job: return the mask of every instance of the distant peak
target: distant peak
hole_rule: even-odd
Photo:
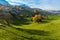
[[[25,7],[28,7],[29,9],[29,6],[25,4],[23,4],[19,6]]]

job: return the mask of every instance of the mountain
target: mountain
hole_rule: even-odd
[[[5,0],[0,0],[0,5],[6,6],[10,6],[10,4]]]
[[[48,12],[55,13],[59,13],[60,15],[60,10],[47,10]]]
[[[43,9],[36,8],[32,8],[35,10],[41,10]]]
[[[14,12],[14,16],[16,14],[21,14],[21,13],[25,15],[32,15],[33,14],[33,10],[37,10],[42,14],[49,14],[50,15],[52,13],[49,13],[53,11],[45,11],[41,9],[37,8],[31,8],[27,5],[22,3],[21,2],[20,5],[15,5],[17,6],[9,4],[6,0],[0,0],[0,5],[3,5],[4,6],[3,11],[8,13],[13,14]],[[18,3],[16,3],[18,4],[20,3]],[[55,10],[54,12],[56,12]],[[60,12],[59,10],[58,12]]]
[[[22,7],[29,8],[31,8],[25,4],[21,4],[20,6]]]

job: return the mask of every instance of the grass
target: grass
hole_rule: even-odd
[[[49,18],[46,22],[46,19],[44,22],[36,23],[32,23],[32,22],[29,24],[24,23],[23,25],[23,23],[20,25],[16,24],[18,25],[15,25],[11,24],[11,26],[5,26],[1,25],[0,28],[0,40],[60,40],[60,16],[49,16]]]

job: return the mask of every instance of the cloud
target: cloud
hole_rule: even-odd
[[[40,6],[41,9],[48,10],[60,10],[60,9],[50,5],[46,5],[44,6]]]
[[[13,2],[17,2],[27,4],[40,4],[40,0],[36,1],[38,0],[8,0],[6,1]]]
[[[16,5],[17,4],[18,5],[22,3],[23,4],[25,4],[33,8],[40,8],[44,10],[60,10],[60,0],[6,0],[11,4]]]
[[[32,5],[31,8],[39,8],[45,10],[60,10],[60,8],[54,7],[56,6],[46,5],[39,5],[35,6],[37,5]]]

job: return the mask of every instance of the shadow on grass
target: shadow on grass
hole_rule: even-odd
[[[7,27],[4,25],[0,25],[0,29],[5,28]]]
[[[35,35],[45,36],[49,36],[51,34],[47,31],[37,30],[26,29],[16,28],[18,30],[26,32],[30,34]]]
[[[16,40],[26,40],[24,39],[31,40],[42,40],[41,36],[39,39],[38,39],[33,36],[29,36],[31,37],[27,36],[28,34],[31,35],[37,35],[42,36],[47,36],[46,40],[54,40],[56,39],[51,39],[47,37],[50,36],[50,32],[49,31],[37,30],[28,29],[16,28],[12,26],[9,27],[12,28],[14,30],[20,31],[18,32],[20,33],[21,32],[27,34],[25,33],[29,33],[25,36],[21,34],[19,34],[15,32],[11,31],[7,29],[1,28],[4,30],[17,36],[19,36],[13,39]],[[45,39],[44,37],[42,38]],[[1,26],[2,26],[2,25],[1,24]],[[5,26],[4,25],[4,27],[5,27]],[[37,37],[38,37],[39,36],[37,36]]]
[[[32,35],[36,35],[45,36],[49,36],[50,34],[50,32],[49,31],[39,30],[28,29],[16,28],[10,25],[9,24],[10,27],[19,31],[25,32],[28,33]]]
[[[60,40],[56,38],[47,38],[49,37],[45,38],[43,37],[42,39],[41,37],[38,39],[32,37],[28,38],[28,37],[21,36],[20,38],[13,38],[16,40],[26,40],[24,39],[31,40]]]
[[[43,20],[37,23],[43,24],[41,23],[45,24],[43,23],[49,23],[55,19],[45,19],[47,20]]]
[[[18,20],[11,24],[18,26],[25,25],[29,25],[30,24],[29,20],[25,20],[27,19],[23,20]]]
[[[22,29],[22,28],[15,28],[15,27],[11,26],[11,28],[13,28],[14,31],[15,29],[18,30],[20,32],[24,33],[24,34],[29,33],[25,36],[20,33],[19,35],[18,33],[3,28],[3,30],[7,31],[8,33],[11,33],[17,36],[16,37],[13,37],[14,39],[13,40],[26,40],[27,39],[27,40],[58,40],[58,39],[52,39],[48,37],[50,35],[50,32],[47,31],[43,31],[43,30],[31,30],[31,29]],[[39,39],[36,38],[36,37],[33,36],[27,36],[29,34],[29,35],[39,35],[39,36],[47,36],[46,38],[43,37],[43,38],[39,37]],[[7,34],[6,34],[7,35]],[[38,37],[38,36],[37,36]]]
[[[46,37],[50,36],[50,32],[41,30],[36,30],[28,29],[16,28],[17,30],[28,33],[28,34],[33,35],[45,36],[48,36]],[[25,37],[25,39],[32,40],[40,40],[42,38],[38,39],[34,37],[33,36],[29,37],[22,36],[23,40]],[[44,39],[44,38],[43,37],[43,39]]]
[[[43,23],[50,23],[52,21],[40,21],[42,22],[38,22],[42,24]]]

